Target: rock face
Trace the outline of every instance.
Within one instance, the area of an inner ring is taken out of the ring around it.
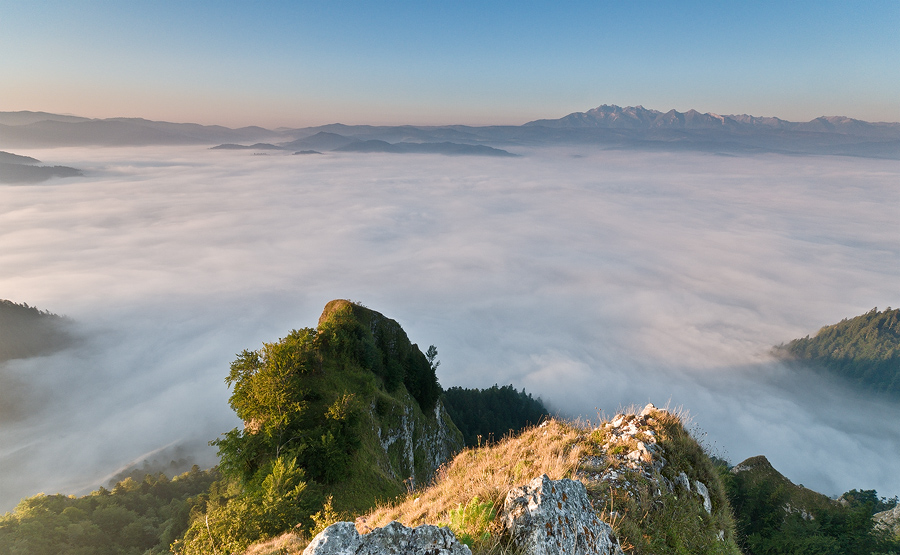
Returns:
[[[352,522],[341,522],[331,525],[314,538],[302,555],[471,555],[470,549],[464,544],[458,541],[451,530],[430,525],[422,525],[412,529],[395,521],[364,535],[360,535]]]
[[[876,528],[887,530],[894,535],[900,536],[900,505],[896,505],[893,509],[877,513],[873,517]]]
[[[453,423],[439,399],[431,413],[424,414],[417,410],[411,397],[406,395],[406,403],[392,403],[381,401],[380,411],[376,411],[373,404],[372,414],[379,419],[375,428],[379,442],[386,456],[383,466],[394,478],[407,481],[410,487],[428,482],[438,468],[463,448],[461,434]]]
[[[511,490],[505,501],[502,517],[503,524],[512,541],[521,552],[528,555],[592,555],[623,554],[617,542],[612,538],[612,530],[609,525],[599,520],[594,512],[583,483],[567,479],[555,481],[544,475],[533,480],[527,485]]]

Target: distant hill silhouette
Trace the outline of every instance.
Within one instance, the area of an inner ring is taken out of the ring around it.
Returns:
[[[73,177],[82,175],[81,170],[65,166],[39,166],[40,161],[34,158],[0,151],[0,184],[17,184],[42,182],[54,177]]]
[[[251,145],[244,145],[227,143],[210,148],[213,150],[282,150],[285,148],[267,143],[258,143]]]
[[[368,140],[351,143],[335,150],[345,152],[391,153],[400,154],[421,153],[451,155],[465,155],[509,157],[518,156],[507,151],[483,145],[471,145],[447,142],[435,143],[390,143],[379,140]]]

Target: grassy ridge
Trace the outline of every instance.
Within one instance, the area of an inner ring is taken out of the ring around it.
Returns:
[[[357,527],[364,531],[397,520],[409,526],[432,522],[448,526],[478,554],[503,553],[509,549],[501,532],[498,517],[508,491],[546,473],[551,479],[571,478],[583,481],[601,519],[610,523],[625,551],[632,554],[681,553],[738,554],[730,508],[716,469],[701,447],[687,432],[678,416],[664,411],[655,411],[644,428],[656,432],[661,456],[666,462],[660,470],[655,470],[651,460],[635,463],[624,455],[630,451],[611,440],[611,428],[608,422],[597,427],[553,419],[492,445],[464,450],[440,473],[433,487],[411,493],[393,503],[381,507],[357,521]],[[669,491],[669,486],[681,472],[708,485],[713,509],[706,513],[701,496]]]

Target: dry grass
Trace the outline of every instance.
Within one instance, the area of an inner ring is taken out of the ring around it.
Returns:
[[[733,524],[724,491],[707,456],[684,426],[690,419],[684,411],[653,410],[645,419],[637,416],[640,409],[632,407],[618,414],[626,415],[620,428],[603,421],[596,427],[583,422],[572,422],[553,419],[493,445],[465,450],[440,469],[429,487],[404,495],[355,520],[357,529],[363,534],[396,520],[411,528],[425,523],[447,526],[478,555],[504,555],[513,553],[510,544],[504,541],[498,517],[509,491],[545,473],[552,479],[573,478],[583,482],[600,518],[611,525],[625,552],[636,555],[654,553],[739,554],[733,540]],[[715,514],[707,515],[696,495],[671,494],[666,488],[681,470],[709,485]],[[245,555],[293,555],[301,553],[310,539],[287,534],[248,551]],[[638,448],[638,437],[658,445],[657,449],[668,461],[661,473],[650,454],[636,461],[625,456]],[[718,530],[725,530],[729,541],[722,543],[713,540]],[[622,433],[633,421],[640,430],[637,434]],[[655,437],[638,436],[645,430],[654,430]],[[334,518],[326,518],[322,524],[330,523]]]
[[[491,531],[494,524],[490,509],[495,513],[501,508],[510,489],[523,485],[535,477],[546,473],[551,479],[572,477],[580,459],[584,456],[584,440],[586,431],[576,423],[549,420],[540,426],[527,429],[515,438],[506,438],[496,444],[476,449],[467,449],[458,454],[451,463],[441,468],[432,486],[422,491],[416,491],[400,499],[396,503],[379,507],[368,515],[357,520],[357,528],[363,533],[396,520],[408,526],[416,526],[424,523],[449,525],[458,536],[469,539],[478,552],[497,552],[499,545],[482,545],[496,540],[497,534],[484,534]]]
[[[260,542],[252,545],[245,551],[243,555],[300,555],[312,539],[304,534],[299,534],[292,532],[288,532],[264,542]]]

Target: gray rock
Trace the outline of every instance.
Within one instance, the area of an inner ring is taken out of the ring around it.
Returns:
[[[900,503],[892,509],[874,514],[873,519],[877,529],[886,530],[895,535],[900,535]]]
[[[707,486],[703,483],[699,481],[695,481],[694,485],[697,492],[703,499],[703,504],[704,508],[708,514],[711,514],[712,505],[709,493]]]
[[[302,554],[304,555],[471,555],[470,549],[464,544],[458,541],[451,530],[427,524],[412,528],[407,527],[395,521],[383,527],[377,528],[365,535],[360,535],[352,522],[341,522],[333,524],[316,536]]]
[[[315,554],[320,555],[355,554],[361,543],[361,537],[352,522],[339,522],[329,526],[317,535],[305,549],[302,555],[311,555]]]
[[[614,539],[611,527],[597,518],[582,482],[566,479],[555,481],[544,475],[533,480],[528,484],[510,491],[505,501],[502,516],[503,526],[518,550],[527,555],[622,555],[622,550]]]

